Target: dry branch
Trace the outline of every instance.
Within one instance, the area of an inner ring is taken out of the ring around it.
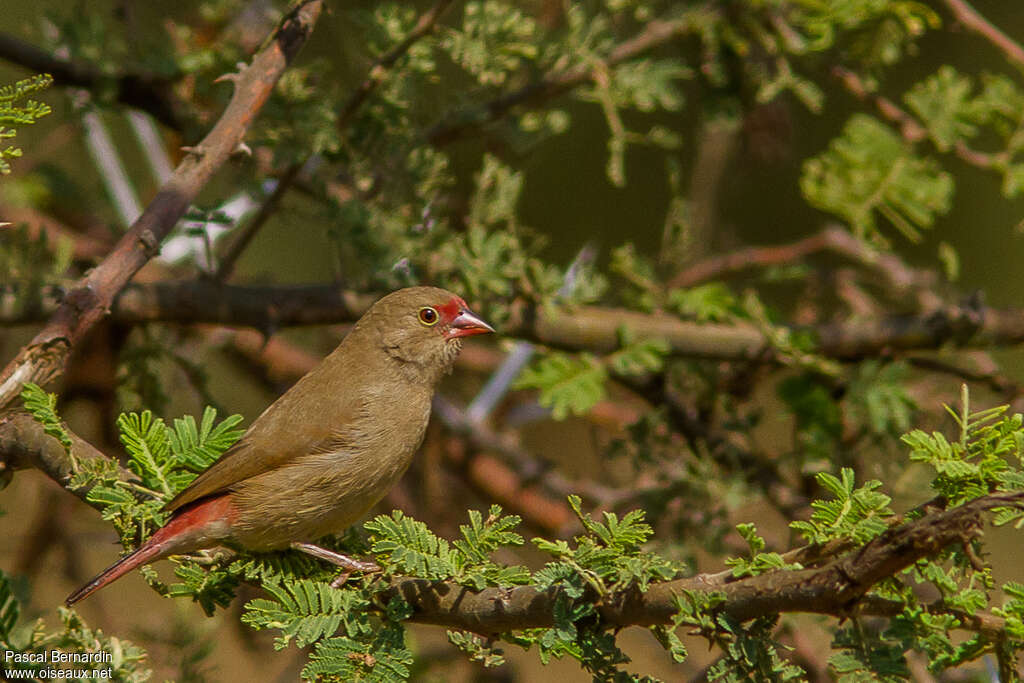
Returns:
[[[135,273],[159,251],[160,244],[184,213],[190,203],[240,144],[253,120],[269,96],[276,82],[310,35],[322,8],[322,0],[305,0],[285,18],[267,43],[239,73],[231,76],[235,91],[223,114],[211,132],[185,158],[165,185],[105,260],[73,286],[46,325],[0,374],[0,409],[9,404],[26,381],[44,384],[61,373],[72,348],[94,324],[107,315],[114,299]]]
[[[41,425],[26,413],[11,412],[0,416],[0,488],[3,488],[3,473],[30,467],[38,469],[55,482],[66,488],[74,469],[73,462],[91,459],[107,459],[106,455],[72,432],[68,431],[72,443],[71,458],[58,439],[45,433]],[[98,504],[85,500],[90,486],[68,491],[93,507],[100,509]],[[138,479],[130,471],[120,468],[121,478],[127,481]]]

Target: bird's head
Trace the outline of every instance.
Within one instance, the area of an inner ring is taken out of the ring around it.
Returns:
[[[372,329],[380,335],[379,339],[388,355],[415,369],[434,381],[450,370],[461,347],[462,337],[494,332],[493,328],[472,312],[462,298],[444,289],[433,287],[412,287],[395,291],[376,302],[356,326]]]

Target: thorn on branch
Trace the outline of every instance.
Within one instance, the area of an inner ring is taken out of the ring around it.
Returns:
[[[236,65],[237,72],[229,72],[221,75],[214,79],[214,83],[230,82],[235,85],[249,66],[244,62],[238,62]]]
[[[138,242],[141,244],[146,255],[151,258],[155,256],[159,253],[160,249],[159,241],[152,231],[153,230],[145,229],[138,232]]]

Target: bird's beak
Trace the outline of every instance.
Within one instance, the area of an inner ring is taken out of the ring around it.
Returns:
[[[494,328],[485,322],[474,313],[465,308],[460,308],[458,315],[453,319],[445,336],[446,340],[475,335],[495,332]]]

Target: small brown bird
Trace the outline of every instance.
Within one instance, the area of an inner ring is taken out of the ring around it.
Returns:
[[[350,568],[373,567],[311,544],[314,540],[346,528],[366,514],[402,476],[423,439],[436,386],[453,365],[464,337],[495,331],[469,310],[463,299],[441,288],[413,287],[393,292],[376,302],[330,355],[269,407],[255,421],[239,441],[165,506],[172,517],[139,548],[127,555],[66,599],[69,606],[140,566],[171,555],[227,544],[261,552],[292,547]]]

